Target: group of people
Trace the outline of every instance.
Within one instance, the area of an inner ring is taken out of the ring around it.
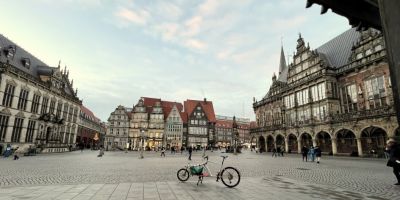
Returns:
[[[283,158],[284,154],[284,149],[281,149],[281,147],[276,147],[278,148],[273,148],[272,151],[272,157],[282,156]]]
[[[312,145],[310,148],[306,148],[308,147],[304,145],[302,148],[302,157],[303,161],[307,162],[308,161],[314,162],[316,160],[318,164],[320,163],[320,159],[321,159],[322,152],[319,146],[313,147]]]

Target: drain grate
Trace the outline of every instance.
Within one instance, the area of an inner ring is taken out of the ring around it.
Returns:
[[[295,168],[299,170],[305,170],[303,171],[309,170],[311,169],[303,168]]]

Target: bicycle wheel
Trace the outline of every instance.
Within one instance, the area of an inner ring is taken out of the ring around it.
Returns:
[[[183,182],[188,180],[189,178],[189,171],[187,169],[183,168],[181,169],[179,169],[177,173],[177,178],[181,181]]]
[[[227,167],[223,169],[220,176],[222,181],[225,186],[232,188],[238,185],[240,181],[241,175],[240,177],[240,172],[235,168],[231,167]]]

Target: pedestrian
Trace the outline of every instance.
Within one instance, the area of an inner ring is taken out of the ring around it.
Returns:
[[[11,145],[9,144],[8,143],[6,149],[4,153],[4,157],[9,157],[12,153]]]
[[[393,169],[393,173],[395,174],[397,181],[398,182],[394,184],[396,185],[400,185],[400,145],[393,139],[389,139],[387,142],[387,148],[388,148],[390,152],[389,159],[386,166],[394,168]]]
[[[81,151],[82,153],[84,149],[84,144],[82,143],[81,142],[79,146]]]
[[[161,157],[165,157],[165,148],[163,146],[161,149]]]
[[[303,162],[306,161],[307,163],[307,158],[308,160],[307,156],[309,149],[304,145],[302,148],[302,158]]]
[[[277,157],[277,149],[275,148],[273,148],[272,153],[272,157]]]
[[[189,155],[188,160],[191,160],[192,153],[193,149],[192,146],[189,146],[188,151]]]
[[[98,157],[102,157],[104,154],[104,149],[102,145],[101,144]]]
[[[281,156],[284,157],[284,155],[285,149],[282,149],[281,152]]]
[[[277,156],[281,156],[281,147],[278,147],[276,151],[277,155]]]
[[[19,154],[19,149],[18,151],[19,147],[18,146],[14,152],[14,160],[18,160],[19,159],[18,152]]]
[[[183,145],[181,148],[181,152],[180,152],[182,156],[184,149]]]
[[[315,146],[317,147],[314,149],[317,162],[318,165],[320,163],[320,159],[322,154],[322,152],[319,146]]]
[[[311,146],[308,153],[309,155],[309,157],[312,163],[313,162],[315,161],[315,151],[313,146]]]
[[[258,153],[258,149],[259,151],[258,147],[255,147],[255,152]]]

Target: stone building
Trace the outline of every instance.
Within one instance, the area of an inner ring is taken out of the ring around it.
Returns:
[[[86,148],[92,148],[90,147],[98,148],[100,143],[101,138],[105,133],[104,125],[102,124],[101,120],[94,115],[93,112],[86,107],[82,105],[80,107],[80,112],[78,124],[78,130],[76,139],[76,143],[80,143],[84,144]]]
[[[215,146],[218,147],[222,147],[231,146],[231,145],[234,139],[232,132],[233,118],[228,116],[216,115],[215,134],[216,142]],[[250,119],[246,118],[236,118],[237,127],[238,135],[238,144],[245,144],[250,143]]]
[[[203,101],[199,100],[191,100],[187,99],[189,100],[184,101],[184,109],[187,114],[188,118],[188,129],[186,137],[185,135],[186,141],[186,146],[203,147],[210,145],[215,146],[216,139],[215,138],[215,126],[216,120],[213,106],[212,102],[205,99]]]
[[[77,118],[79,113],[81,102],[77,96],[77,91],[73,91],[73,81],[69,81],[69,73],[66,69],[60,70],[60,64],[56,67],[50,67],[22,48],[2,35],[0,35],[0,99],[2,102],[0,106],[0,152],[4,151],[6,146],[10,145],[14,148],[18,147],[24,151],[31,147],[36,147],[43,152],[58,152],[67,151],[69,145],[74,144],[78,129]]]
[[[181,103],[162,101],[162,105],[164,113],[165,125],[164,135],[165,134],[164,140],[165,148],[170,149],[171,147],[175,147],[176,149],[180,149],[183,145],[183,137],[184,127],[183,125],[187,123],[187,117],[186,113],[183,112],[183,106]]]
[[[281,57],[278,78],[274,74],[271,87],[264,98],[259,101],[254,101],[253,107],[255,111],[257,127],[251,130],[253,138],[262,151],[269,151],[279,145],[289,152],[299,152],[302,146],[320,146],[323,152],[335,155],[340,154],[366,156],[382,156],[386,138],[398,136],[397,124],[393,107],[393,101],[384,41],[380,32],[370,29],[360,33],[354,29],[350,29],[329,41],[313,51],[300,35],[297,41],[296,52],[293,58],[293,63],[286,65],[283,50],[281,50]]]
[[[128,148],[131,142],[129,136],[130,121],[129,110],[128,110],[123,106],[119,105],[110,115],[108,119],[108,124],[106,132],[106,134],[104,142],[105,142],[104,147],[108,150],[114,149],[118,149],[122,150],[127,148],[128,145]]]

